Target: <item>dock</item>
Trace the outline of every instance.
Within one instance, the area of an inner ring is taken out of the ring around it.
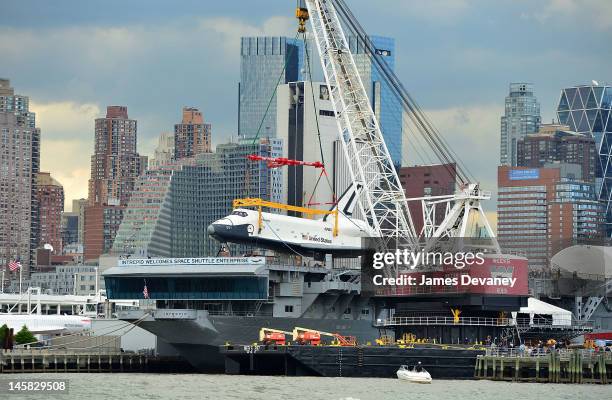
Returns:
[[[503,381],[513,381],[551,383],[587,383],[608,384],[612,383],[612,352],[597,352],[580,349],[556,351],[531,355],[516,350],[503,352],[499,351],[493,351],[489,349],[486,353],[477,357],[473,378]]]
[[[93,351],[34,349],[19,349],[15,350],[0,350],[0,374],[31,373],[50,373],[69,372],[76,373],[151,372],[170,372],[175,373],[186,372],[194,372],[193,368],[183,360],[177,357],[161,357],[147,354],[127,353],[116,351]]]

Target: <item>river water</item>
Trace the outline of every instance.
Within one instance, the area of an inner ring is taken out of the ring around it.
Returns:
[[[462,381],[438,380],[429,385],[414,384],[400,381],[396,379],[362,378],[280,377],[211,375],[197,374],[172,375],[168,374],[29,374],[3,375],[2,379],[66,379],[70,382],[68,394],[27,395],[23,394],[4,395],[0,392],[0,399],[55,399],[101,400],[116,399],[126,400],[137,399],[155,400],[160,399],[262,400],[384,400],[407,399],[415,400],[444,399],[520,400],[525,399],[545,400],[562,399],[581,400],[598,399],[612,399],[612,385],[541,384],[482,381]]]

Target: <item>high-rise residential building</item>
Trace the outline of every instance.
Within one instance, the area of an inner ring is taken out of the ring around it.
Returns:
[[[163,165],[169,164],[174,157],[175,138],[173,133],[166,132],[162,132],[158,139],[158,144],[154,151],[154,156],[149,161],[148,165],[148,169],[156,169]]]
[[[364,41],[355,36],[349,36],[347,40],[362,81],[364,85],[373,110],[379,122],[387,147],[395,165],[402,166],[403,108],[399,100],[383,77],[382,72],[370,55],[365,50]],[[375,55],[387,64],[392,71],[395,67],[395,39],[381,36],[368,36],[375,49]]]
[[[539,126],[541,121],[540,112],[540,106],[534,94],[534,88],[532,84],[528,83],[510,83],[509,94],[505,100],[505,114],[501,118],[500,165],[517,166],[517,144],[520,139],[528,134],[538,132]]]
[[[598,199],[603,203],[606,211],[606,229],[608,237],[612,235],[612,86],[594,82],[590,85],[583,85],[562,89],[557,111],[557,115],[560,123],[568,125],[571,130],[594,138],[596,143],[598,160],[596,168],[596,178]]]
[[[188,157],[194,156],[198,154],[211,152],[211,134],[212,128],[210,123],[204,123],[203,115],[197,108],[189,107],[184,107],[182,111],[182,123],[174,125],[174,158],[177,160]]]
[[[556,124],[542,124],[538,133],[526,135],[517,142],[517,166],[537,168],[544,167],[545,164],[559,162],[559,163],[578,164],[581,166],[584,180],[594,182],[595,178],[596,167],[599,161],[597,155],[595,140],[591,137],[571,131],[568,126]]]
[[[400,182],[405,192],[406,198],[414,198],[428,196],[437,196],[454,194],[456,183],[456,164],[437,164],[435,165],[421,165],[405,167],[401,167],[398,172]],[[422,205],[420,201],[412,201],[408,204],[416,233],[420,234],[424,226]],[[442,223],[445,213],[446,204],[439,204],[436,209],[436,224]]]
[[[58,181],[53,178],[49,172],[39,172],[37,175],[37,203],[39,210],[39,247],[49,243],[53,247],[52,254],[62,254],[62,240],[61,217],[64,207],[64,191],[63,187]]]
[[[218,145],[214,153],[202,153],[190,158],[184,158],[148,171],[138,179],[135,190],[127,208],[112,248],[112,253],[116,255],[183,257],[215,256],[219,249],[219,243],[208,237],[207,227],[210,223],[231,213],[233,200],[237,198],[256,197],[276,202],[280,201],[282,183],[273,169],[267,168],[266,163],[249,161],[246,156],[250,154],[257,154],[268,157],[280,157],[282,153],[282,141],[278,139],[261,139],[253,144],[251,140],[242,144],[230,143]],[[236,250],[245,248],[238,246],[231,246]]]
[[[89,182],[89,189],[88,206],[85,212],[84,247],[84,255],[85,261],[95,259],[110,249],[121,220],[122,213],[129,200],[136,180],[146,166],[146,159],[137,154],[137,121],[128,118],[127,106],[108,106],[106,117],[95,119],[95,150],[91,160],[91,178]]]
[[[40,154],[40,132],[35,123],[35,114],[29,110],[29,97],[16,94],[8,79],[0,79],[0,241],[0,266],[6,266],[8,262],[18,259],[22,263],[23,271],[27,275],[33,262],[34,252],[38,244],[38,215],[36,181],[39,170]]]
[[[604,219],[603,207],[597,200],[594,183],[583,180],[580,164],[546,164],[544,168],[534,168],[499,166],[498,171],[498,241],[504,252],[524,254],[528,259],[530,268],[537,269],[547,267],[552,256],[562,249],[583,240],[601,237]]]
[[[296,81],[300,79],[303,66],[304,42],[284,37],[242,37],[241,42],[241,51],[240,80],[238,90],[239,105],[238,128],[238,134],[240,138],[267,137],[276,137],[276,91],[277,85]]]
[[[89,182],[89,195],[88,199],[90,205],[126,205],[128,201],[136,179],[140,174],[142,160],[137,151],[137,121],[128,117],[127,106],[108,106],[106,117],[95,119],[95,146],[94,153],[91,158],[91,178]]]
[[[277,96],[277,137],[283,141],[283,157],[298,160],[323,162],[327,175],[319,178],[323,170],[305,166],[288,166],[277,172],[284,172],[283,185],[283,202],[287,204],[315,208],[330,209],[330,203],[334,201],[334,187],[327,181],[333,177],[334,163],[333,145],[339,135],[334,113],[325,82],[304,82],[300,81],[279,86]]]

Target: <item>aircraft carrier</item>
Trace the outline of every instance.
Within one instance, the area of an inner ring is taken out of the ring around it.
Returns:
[[[511,319],[499,320],[500,313],[510,313],[525,305],[527,271],[525,258],[508,256],[502,257],[489,258],[480,274],[499,275],[499,265],[503,265],[505,273],[523,282],[513,293],[498,294],[495,287],[440,289],[432,288],[428,294],[423,292],[372,295],[361,293],[361,274],[359,270],[332,268],[324,263],[282,260],[270,257],[248,257],[157,259],[125,259],[104,273],[108,298],[141,299],[141,309],[119,312],[117,316],[156,335],[158,339],[168,344],[200,371],[222,371],[225,362],[218,348],[225,344],[250,345],[258,341],[260,328],[272,328],[287,331],[299,327],[356,337],[359,344],[373,343],[382,336],[394,338],[409,333],[441,343],[477,342],[511,333],[516,330]],[[451,309],[460,309],[462,313],[458,320],[454,320]],[[417,318],[408,324],[403,318]],[[142,294],[145,284],[148,299]]]

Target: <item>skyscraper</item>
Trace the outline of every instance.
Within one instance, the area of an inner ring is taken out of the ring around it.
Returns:
[[[174,125],[174,158],[177,160],[184,158],[193,156],[202,153],[206,153],[211,151],[211,124],[204,123],[202,114],[197,108],[189,107],[184,107],[182,113],[182,123]]]
[[[238,136],[242,138],[253,138],[259,133],[259,137],[276,137],[276,89],[277,85],[299,80],[303,62],[303,42],[285,37],[242,37],[241,42],[241,56],[239,94]]]
[[[514,167],[502,166],[498,167],[498,239],[503,251],[524,252],[529,261],[530,268],[540,269],[549,266],[550,258],[560,250],[574,244],[583,239],[600,238],[603,225],[603,209],[596,197],[594,183],[583,181],[580,165],[574,164],[552,163],[540,168]]]
[[[518,140],[528,134],[537,132],[541,121],[540,112],[540,106],[533,92],[533,85],[529,83],[511,83],[509,94],[505,100],[505,114],[501,118],[500,165],[517,166],[517,144]]]
[[[39,172],[37,175],[37,202],[39,210],[39,247],[49,243],[53,248],[52,254],[62,254],[62,239],[61,218],[64,207],[64,192],[63,187],[58,181],[53,178],[49,172]]]
[[[381,71],[369,54],[366,53],[363,41],[354,36],[349,36],[347,39],[362,81],[364,85],[373,110],[378,119],[387,147],[395,165],[402,165],[403,108],[398,99],[394,94],[391,87],[385,82]],[[374,57],[378,57],[382,60],[393,70],[395,66],[395,39],[381,36],[368,36],[375,48],[375,53]]]
[[[91,178],[89,182],[89,195],[88,199],[90,205],[125,205],[128,201],[136,179],[140,175],[141,161],[140,156],[137,152],[137,121],[128,118],[127,107],[123,106],[108,106],[106,117],[95,119],[95,149],[91,159]]]
[[[19,259],[23,266],[26,277],[32,264],[34,251],[38,244],[38,215],[36,181],[39,170],[40,152],[40,130],[35,127],[35,114],[29,111],[29,97],[15,94],[8,79],[0,79],[0,163],[0,268],[4,268],[11,260]]]
[[[574,131],[594,138],[596,143],[598,160],[595,173],[598,198],[604,205],[606,212],[607,226],[606,230],[608,236],[612,235],[612,85],[600,85],[596,82],[590,85],[584,85],[567,88],[562,90],[557,111],[559,122],[568,125]]]
[[[128,118],[127,107],[123,106],[108,106],[106,117],[95,119],[95,151],[91,158],[91,178],[89,182],[89,189],[88,206],[85,212],[84,252],[85,260],[95,259],[110,249],[121,220],[123,209],[128,202],[136,180],[146,163],[143,158],[137,152],[137,121]]]

